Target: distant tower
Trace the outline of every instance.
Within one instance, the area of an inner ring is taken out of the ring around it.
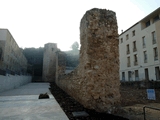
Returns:
[[[43,81],[48,82],[53,82],[55,81],[56,73],[56,58],[57,44],[55,43],[49,43],[45,44],[44,48],[43,63]]]

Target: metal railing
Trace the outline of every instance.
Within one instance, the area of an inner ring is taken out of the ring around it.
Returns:
[[[152,40],[153,44],[156,44],[156,40],[154,40],[156,39]]]
[[[130,63],[127,63],[127,67],[130,67],[131,66]]]
[[[144,59],[144,63],[147,63],[147,59]]]
[[[138,65],[138,61],[134,61],[134,64],[135,66]]]
[[[135,46],[133,49],[133,52],[136,52],[137,50],[137,48]]]
[[[160,108],[151,107],[149,106],[144,106],[143,108],[144,120],[146,120],[146,116],[145,109],[146,108],[152,109],[160,111]]]
[[[125,52],[128,54],[130,54],[130,51],[128,50]]]
[[[146,44],[143,44],[143,48],[146,48]]]
[[[158,55],[154,56],[154,59],[155,61],[158,60]]]

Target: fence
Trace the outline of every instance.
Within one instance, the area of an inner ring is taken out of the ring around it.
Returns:
[[[160,108],[157,108],[148,106],[144,106],[143,108],[144,120],[146,120],[146,113],[145,108],[147,108],[160,111]]]

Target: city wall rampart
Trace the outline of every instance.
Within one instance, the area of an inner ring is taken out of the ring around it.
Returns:
[[[116,17],[115,12],[109,10],[101,9],[95,9],[97,8],[87,11],[81,20],[80,27],[80,43],[81,43],[79,63],[78,67],[72,72],[66,75],[57,75],[56,80],[56,84],[74,98],[84,106],[89,109],[93,109],[100,112],[114,113],[117,109],[120,104],[120,95],[119,88],[120,84],[119,77],[119,67],[118,34],[118,30]],[[57,63],[56,69],[64,67]]]

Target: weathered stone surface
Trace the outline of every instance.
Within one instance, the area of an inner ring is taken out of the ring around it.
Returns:
[[[48,43],[46,44],[45,45],[44,49],[43,64],[43,81],[52,82],[54,82],[56,77],[56,52],[58,51],[57,46],[57,44],[55,43]]]
[[[64,52],[58,51],[56,53],[56,64],[55,62],[56,66],[56,81],[57,83],[58,78],[61,78],[59,77],[64,76],[66,67],[66,54]]]
[[[118,30],[116,17],[115,12],[109,10],[101,9],[96,9],[96,8],[86,12],[81,21],[80,26],[80,42],[81,44],[79,64],[76,70],[60,78],[56,83],[60,87],[69,94],[86,107],[86,108],[93,109],[100,112],[115,113],[116,109],[120,102],[120,97],[119,88],[120,84],[119,77],[119,61],[118,42],[117,38],[118,38]]]

